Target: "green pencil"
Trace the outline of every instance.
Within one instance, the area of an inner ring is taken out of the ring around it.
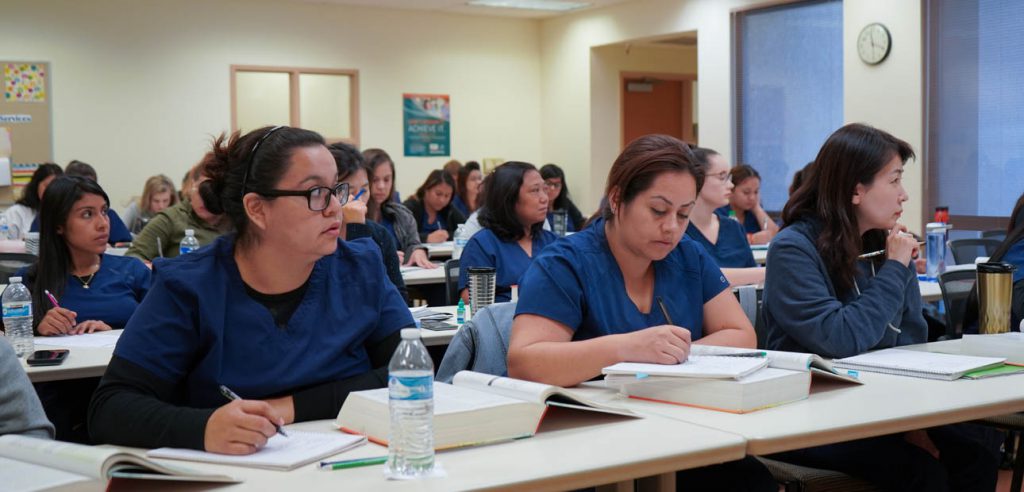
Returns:
[[[378,457],[374,457],[328,462],[320,462],[320,470],[334,470],[382,464],[386,463],[388,456],[380,456]]]

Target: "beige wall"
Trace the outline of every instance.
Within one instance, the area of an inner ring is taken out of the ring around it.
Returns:
[[[545,20],[542,25],[542,116],[548,128],[559,128],[559,132],[545,131],[542,141],[544,159],[565,164],[566,170],[575,180],[592,183],[588,189],[573,189],[583,210],[597,206],[605,171],[617,155],[609,141],[612,134],[606,119],[616,102],[595,94],[591,66],[595,63],[590,49],[609,44],[669,35],[694,30],[698,31],[699,116],[701,145],[717,149],[731,159],[733,137],[732,132],[731,10],[764,2],[760,0],[646,0]],[[921,107],[921,22],[920,1],[849,0],[844,3],[844,102],[845,120],[863,122],[881,127],[910,142],[920,154],[922,140]],[[855,53],[855,36],[862,26],[870,22],[884,22],[893,34],[893,51],[889,59],[878,67],[869,67],[860,62]],[[914,230],[920,230],[921,188],[921,164],[914,163],[907,167],[906,184],[912,200],[905,206],[904,222]]]
[[[452,95],[452,157],[463,160],[491,157],[537,161],[541,159],[539,21],[284,2],[213,0],[4,0],[0,23],[4,38],[0,51],[6,58],[51,61],[53,78],[54,156],[61,165],[74,157],[94,164],[115,205],[140,192],[146,177],[161,171],[177,181],[207,148],[210,136],[230,129],[229,65],[238,64],[359,69],[360,73],[362,145],[386,148],[399,166],[399,188],[405,196],[415,190],[431,169],[439,167],[447,158],[402,158],[401,93],[406,92],[446,93]]]

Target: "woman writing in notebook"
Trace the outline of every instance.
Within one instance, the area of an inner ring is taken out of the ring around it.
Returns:
[[[209,178],[198,185],[207,208],[229,219],[237,233],[219,237],[211,246],[175,259],[155,261],[153,287],[122,335],[90,408],[90,433],[97,442],[144,447],[183,447],[229,454],[250,454],[263,446],[279,424],[334,417],[350,391],[386,386],[387,362],[400,341],[399,330],[415,324],[395,286],[388,280],[378,248],[370,239],[339,241],[344,203],[349,199],[348,184],[338,182],[338,169],[320,134],[295,128],[273,127],[217,139],[202,174]],[[219,385],[226,385],[244,398],[230,402],[219,392]]]
[[[581,232],[556,242],[537,258],[523,277],[508,351],[508,374],[513,377],[569,387],[599,376],[602,368],[623,361],[675,364],[687,360],[691,342],[753,348],[757,342],[754,331],[713,259],[692,240],[682,238],[704,178],[703,170],[686,144],[666,135],[648,135],[631,142],[613,164],[606,183],[607,204],[603,216]],[[678,473],[677,483],[691,490],[777,490],[777,486],[762,464],[751,458]]]
[[[765,269],[757,266],[748,242],[742,225],[733,220],[722,218],[714,211],[720,207],[728,205],[733,189],[728,162],[714,150],[702,148],[693,148],[693,153],[705,172],[705,180],[692,211],[685,233],[688,238],[703,246],[713,258],[731,284],[738,285],[763,283]]]
[[[927,332],[916,275],[909,265],[918,252],[918,244],[898,222],[908,196],[902,185],[903,165],[915,155],[909,144],[881,130],[860,124],[850,124],[834,132],[821,148],[813,164],[805,168],[802,182],[782,211],[785,227],[774,239],[768,255],[763,304],[768,348],[815,353],[827,358],[852,356],[872,350],[927,341]],[[986,433],[964,424],[934,428],[905,435],[892,435],[783,453],[781,460],[842,471],[865,479],[887,490],[994,490],[998,460],[998,441],[993,448]],[[877,250],[885,253],[866,257],[861,256]],[[930,454],[937,447],[941,461]]]

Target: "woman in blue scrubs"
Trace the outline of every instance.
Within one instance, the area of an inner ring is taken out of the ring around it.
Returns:
[[[736,285],[763,283],[766,270],[757,266],[742,225],[735,220],[723,219],[714,211],[720,207],[728,205],[733,188],[728,164],[722,156],[712,149],[696,148],[692,151],[704,169],[706,178],[691,214],[689,224],[685,232],[686,236],[703,246],[713,258],[731,284]]]
[[[602,218],[581,232],[555,243],[536,259],[523,278],[508,351],[508,372],[511,377],[570,387],[599,376],[602,368],[623,361],[674,364],[687,360],[691,342],[753,348],[757,342],[754,331],[716,264],[703,249],[683,235],[705,175],[686,143],[665,135],[646,135],[629,144],[611,167],[605,191],[609,201]],[[677,473],[677,483],[688,490],[777,490],[777,486],[765,467],[752,458]]]
[[[214,213],[224,213],[236,231],[193,253],[154,263],[154,285],[122,335],[90,409],[90,435],[99,442],[142,447],[174,446],[230,454],[249,454],[264,446],[278,424],[334,417],[350,391],[385,387],[388,361],[400,341],[399,329],[415,325],[407,307],[386,274],[378,246],[369,238],[339,242],[343,205],[349,196],[347,183],[338,183],[338,167],[319,134],[297,128],[273,127],[217,139],[202,172],[210,178],[199,186],[205,205]],[[244,398],[229,402],[219,391],[222,384]]]
[[[767,244],[778,231],[778,227],[763,209],[760,202],[760,194],[761,178],[759,174],[751,165],[739,164],[730,169],[730,175],[734,188],[728,204],[717,209],[716,213],[724,218],[734,218],[742,224],[747,234],[747,238],[750,244]]]
[[[452,199],[455,189],[455,180],[446,171],[439,169],[431,172],[413,196],[406,200],[404,204],[416,219],[420,241],[424,243],[438,243],[447,241],[452,239],[457,226],[465,222],[465,217],[452,203]]]
[[[48,186],[41,205],[41,223],[39,260],[24,271],[24,282],[32,294],[36,334],[42,335],[71,335],[123,328],[147,293],[150,285],[150,270],[136,258],[104,254],[109,236],[110,223],[106,213],[110,201],[102,188],[93,181],[80,177],[60,176]],[[50,292],[61,305],[56,308],[46,293]]]
[[[518,285],[523,274],[536,256],[546,247],[558,239],[553,233],[542,228],[547,216],[549,201],[542,177],[533,164],[511,161],[498,166],[484,181],[484,205],[479,217],[483,230],[474,234],[463,250],[460,263],[459,289],[463,298],[468,304],[467,269],[475,267],[496,267],[495,302],[507,302],[511,300],[511,286]]]

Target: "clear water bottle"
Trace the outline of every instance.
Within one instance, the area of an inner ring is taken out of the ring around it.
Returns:
[[[199,248],[199,242],[195,237],[193,229],[185,229],[185,236],[180,243],[179,250],[179,254],[182,255],[193,252]]]
[[[460,259],[463,250],[470,238],[467,237],[465,224],[459,224],[455,232],[453,240],[453,246],[452,259]]]
[[[945,271],[945,265],[946,245],[945,241],[946,235],[946,224],[937,222],[926,224],[926,270],[925,274],[928,279],[937,279],[940,274]]]
[[[0,214],[0,240],[5,240],[12,239],[11,235],[11,231],[8,223],[6,217],[2,214]]]
[[[420,477],[430,475],[434,466],[433,413],[433,363],[425,347],[420,340],[420,329],[406,328],[401,331],[402,340],[389,364],[389,395],[390,429],[386,474],[395,477]]]
[[[10,277],[8,286],[2,294],[2,316],[7,338],[13,347],[18,357],[24,357],[31,354],[34,350],[32,302],[31,295],[27,287],[21,283],[22,277]]]

